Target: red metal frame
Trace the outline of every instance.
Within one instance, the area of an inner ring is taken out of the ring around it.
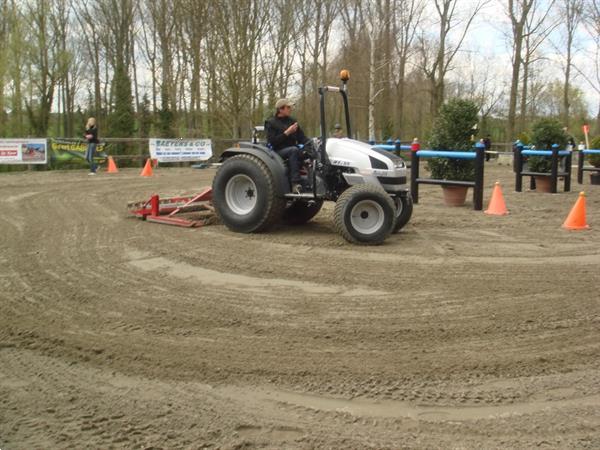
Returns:
[[[185,227],[199,227],[206,224],[207,219],[194,220],[185,218],[173,217],[177,214],[187,212],[191,209],[202,205],[207,211],[213,208],[205,203],[212,200],[212,188],[208,187],[195,196],[171,197],[161,199],[158,194],[152,195],[149,200],[145,202],[141,208],[135,208],[131,210],[132,215],[147,221]],[[139,203],[133,205],[139,206]]]

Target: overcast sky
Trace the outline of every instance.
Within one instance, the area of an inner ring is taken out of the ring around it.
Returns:
[[[450,79],[463,76],[472,64],[480,65],[482,70],[492,71],[491,74],[498,84],[508,84],[511,78],[512,68],[511,62],[512,56],[512,45],[510,41],[511,27],[510,21],[506,14],[506,0],[492,0],[475,20],[465,42],[464,50],[457,58],[454,71],[448,75]],[[541,47],[540,52],[549,60],[544,69],[543,78],[549,81],[556,79],[563,79],[562,62],[563,58],[558,49],[564,48],[563,41],[564,29],[559,25],[552,33],[546,43]],[[580,25],[575,46],[575,64],[590,76],[594,77],[594,65],[590,63],[589,59],[593,54],[596,44],[584,26]],[[599,96],[574,69],[572,75],[574,84],[582,89],[585,94],[590,114],[594,117],[598,110]],[[476,0],[459,0],[466,13]],[[558,16],[556,11],[550,16],[550,21],[557,20]]]

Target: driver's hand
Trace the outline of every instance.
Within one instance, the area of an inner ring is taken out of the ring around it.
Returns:
[[[284,132],[284,134],[288,135],[288,136],[294,133],[298,130],[298,123],[296,122],[287,128]]]

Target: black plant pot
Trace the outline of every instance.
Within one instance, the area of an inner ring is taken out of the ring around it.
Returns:
[[[590,174],[590,183],[593,185],[600,185],[600,172],[594,172]]]

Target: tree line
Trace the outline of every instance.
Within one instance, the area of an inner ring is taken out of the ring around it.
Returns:
[[[572,129],[589,119],[584,89],[600,94],[600,0],[134,0],[0,0],[0,137],[80,136],[86,116],[97,117],[103,136],[128,137],[198,137],[229,138],[248,137],[252,126],[263,122],[280,96],[296,99],[296,114],[307,134],[318,135],[319,113],[317,89],[320,85],[338,83],[339,68],[349,69],[352,75],[349,86],[352,119],[359,138],[378,140],[395,137],[427,136],[441,105],[450,97],[468,98],[478,105],[483,131],[501,140],[513,140],[538,117],[555,116]],[[491,29],[505,38],[512,62],[506,76],[483,51],[467,43],[488,37]],[[342,118],[341,104],[328,100],[327,107],[331,125]],[[485,24],[484,18],[499,12],[502,17]],[[594,125],[600,131],[600,104]]]

